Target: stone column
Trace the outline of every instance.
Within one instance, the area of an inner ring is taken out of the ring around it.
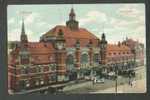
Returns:
[[[75,56],[76,54],[76,60],[75,64],[77,72],[77,79],[81,78],[80,77],[79,71],[80,69],[80,54],[81,56],[80,48],[77,48],[76,51]]]
[[[89,53],[90,62],[90,66],[94,65],[93,64],[93,48],[90,48]]]
[[[56,53],[57,69],[57,81],[65,81],[66,67],[65,61],[66,55],[66,51],[64,50],[58,50]]]

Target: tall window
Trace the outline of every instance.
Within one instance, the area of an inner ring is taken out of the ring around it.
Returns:
[[[73,64],[74,64],[74,57],[72,55],[68,55],[66,60],[66,64],[70,64],[68,65]]]
[[[94,63],[99,63],[99,54],[94,54],[93,59]]]
[[[87,54],[83,54],[81,57],[81,63],[84,64],[88,63],[88,55]]]
[[[68,55],[66,61],[67,67],[68,69],[72,69],[74,66],[74,59],[73,55]]]

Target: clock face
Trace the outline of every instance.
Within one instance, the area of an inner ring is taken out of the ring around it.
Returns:
[[[63,43],[57,43],[57,45],[56,43],[57,47],[59,50],[63,48]]]

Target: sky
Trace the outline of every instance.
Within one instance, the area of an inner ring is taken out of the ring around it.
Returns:
[[[106,38],[109,43],[117,43],[118,41],[122,41],[127,38],[125,37],[132,38],[140,42],[145,43],[145,34],[146,36],[145,27],[145,5],[141,3],[135,4],[131,3],[133,4],[76,4],[72,5],[72,4],[40,5],[9,5],[7,10],[8,28],[8,41],[13,41],[20,40],[21,29],[22,17],[24,18],[25,27],[26,33],[28,36],[29,41],[39,41],[40,37],[41,36],[52,28],[56,26],[57,25],[65,25],[65,22],[68,20],[69,16],[70,9],[73,7],[75,11],[76,15],[76,20],[79,21],[79,27],[85,28],[89,31],[96,35],[97,37],[101,38],[101,34],[104,32],[106,34]]]

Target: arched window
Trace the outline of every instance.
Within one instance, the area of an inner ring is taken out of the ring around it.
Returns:
[[[68,55],[66,60],[66,64],[69,65],[74,64],[74,59],[73,55]]]
[[[93,59],[94,63],[99,63],[99,54],[94,54]]]
[[[67,68],[71,70],[72,68],[73,70],[74,64],[74,56],[72,55],[68,55],[66,61]]]
[[[88,55],[87,54],[83,54],[81,57],[81,63],[84,64],[88,63]]]

